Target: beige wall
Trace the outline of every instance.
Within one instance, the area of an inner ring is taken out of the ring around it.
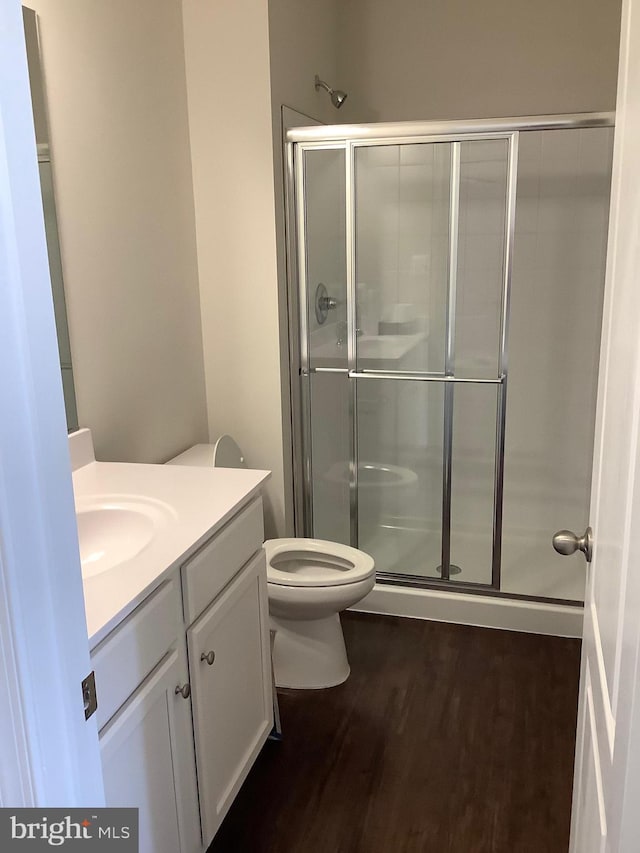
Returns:
[[[280,397],[283,458],[285,526],[282,532],[293,535],[293,497],[292,418],[290,400],[287,328],[287,283],[284,205],[283,152],[282,143],[284,126],[309,125],[319,122],[329,124],[338,122],[339,113],[332,105],[326,91],[314,89],[315,74],[337,89],[341,85],[336,81],[338,57],[338,0],[269,0],[269,32],[274,185],[279,315],[282,319],[281,350],[281,392]],[[283,118],[283,107],[289,108]]]
[[[225,432],[232,433],[243,449],[249,466],[268,468],[274,473],[267,489],[267,535],[291,531],[291,458],[286,363],[286,327],[281,336],[279,316],[285,317],[286,296],[281,133],[281,105],[287,105],[318,120],[335,120],[328,98],[313,90],[315,72],[333,79],[337,62],[336,1],[244,0],[204,4],[198,0],[184,0],[183,7],[196,218],[210,440]]]
[[[33,4],[39,16],[62,253],[80,425],[92,427],[98,459],[161,462],[193,443],[206,439],[206,418],[193,205],[180,8],[179,0],[140,0],[133,5],[125,0],[37,0]]]
[[[349,91],[349,98],[341,111],[343,120],[362,121],[503,116],[614,109],[620,20],[620,0],[489,0],[480,3],[469,0],[395,0],[346,0],[341,4],[339,78],[341,87]]]
[[[285,105],[326,124],[338,122],[339,113],[331,104],[327,93],[314,89],[314,78],[317,74],[330,85],[340,89],[340,84],[336,80],[338,57],[338,40],[337,36],[339,19],[338,0],[269,0],[269,33],[271,92],[275,131],[280,132],[280,106]]]
[[[183,8],[199,268],[209,429],[212,440],[225,431],[234,435],[251,467],[272,469],[273,475],[267,487],[266,535],[283,528],[284,502],[279,339],[271,109],[270,105],[267,0],[220,0],[204,3],[200,0],[184,0]]]

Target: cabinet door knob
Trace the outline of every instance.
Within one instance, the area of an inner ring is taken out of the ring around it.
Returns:
[[[212,650],[207,653],[202,653],[200,658],[201,662],[205,662],[210,666],[214,664],[215,658],[215,652]]]
[[[175,695],[181,695],[185,699],[189,698],[191,692],[189,683],[186,683],[182,686],[178,685],[175,689]]]

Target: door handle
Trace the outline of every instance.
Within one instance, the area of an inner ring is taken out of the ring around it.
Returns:
[[[215,651],[210,651],[207,653],[203,652],[200,658],[201,662],[206,662],[210,666],[212,666],[215,660]]]
[[[561,530],[555,533],[552,540],[554,549],[561,555],[570,555],[579,550],[584,554],[587,562],[590,563],[592,559],[593,549],[593,533],[591,527],[588,526],[583,536],[579,537],[571,531],[567,530]]]

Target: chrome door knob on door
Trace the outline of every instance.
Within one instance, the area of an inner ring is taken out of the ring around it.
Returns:
[[[570,555],[579,550],[583,552],[587,562],[591,563],[593,544],[593,535],[592,530],[589,526],[581,538],[571,531],[567,530],[559,530],[553,537],[552,541],[554,549],[561,555]]]

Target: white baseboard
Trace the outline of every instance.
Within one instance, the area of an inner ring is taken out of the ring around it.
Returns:
[[[582,638],[583,611],[581,607],[433,590],[419,589],[377,584],[371,593],[350,610],[391,615],[514,631],[556,636]]]

